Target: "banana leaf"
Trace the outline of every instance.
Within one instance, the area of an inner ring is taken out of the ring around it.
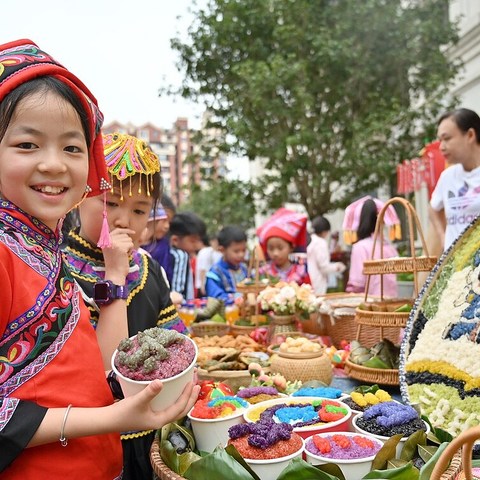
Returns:
[[[370,472],[361,479],[363,480],[371,479],[382,480],[419,480],[419,473],[418,469],[413,466],[412,462],[408,462],[407,464],[398,468],[391,469],[387,470],[375,470]]]
[[[309,464],[300,458],[294,458],[289,464],[281,473],[277,478],[277,480],[345,480],[345,479],[339,467],[333,464],[313,466]],[[333,468],[326,468],[330,473],[325,472],[325,467],[335,467]]]
[[[375,394],[379,389],[380,388],[378,384],[375,384],[371,385],[362,385],[355,388],[354,391],[360,393],[364,395],[368,393],[370,393]]]
[[[408,437],[404,444],[400,455],[400,459],[408,462],[414,459],[417,454],[419,446],[425,446],[427,443],[426,439],[427,439],[426,433],[422,430],[418,430]]]
[[[438,459],[448,444],[448,442],[443,442],[437,449],[433,455],[423,466],[420,470],[419,476],[419,480],[429,480],[434,467],[438,460]]]
[[[377,453],[372,463],[372,470],[382,470],[387,468],[388,461],[394,459],[396,456],[396,448],[402,436],[400,433],[391,437],[386,441],[382,447]]]
[[[181,475],[188,469],[190,465],[201,457],[193,451],[195,447],[195,443],[192,431],[179,423],[181,422],[173,422],[166,425],[159,430],[160,454],[163,461],[171,470]],[[191,451],[180,454],[177,453],[175,447],[168,439],[169,432],[179,430],[187,439]]]
[[[192,463],[183,476],[189,480],[208,480],[217,479],[240,480],[261,480],[252,472],[250,472],[222,447],[218,447],[212,453],[207,455]]]

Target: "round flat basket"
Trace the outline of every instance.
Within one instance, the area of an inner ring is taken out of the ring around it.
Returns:
[[[411,306],[413,302],[412,299],[390,299],[365,303],[364,306],[368,305],[371,309],[369,310],[358,307],[355,310],[355,321],[359,324],[380,327],[404,327],[406,324],[410,314],[410,311],[402,312],[395,311],[395,309],[407,304]]]
[[[250,335],[250,333],[254,331],[256,327],[255,325],[250,326],[242,325],[238,325],[232,324],[230,327],[230,334],[234,336],[243,335]]]
[[[248,370],[219,370],[209,371],[199,368],[197,372],[198,376],[198,380],[213,380],[213,381],[225,383],[231,387],[235,392],[240,387],[248,387],[251,382],[251,376]],[[264,372],[267,373],[269,372],[269,368],[263,368]]]
[[[287,358],[277,354],[272,357],[270,367],[272,372],[279,373],[284,376],[287,381],[293,381],[298,380],[305,382],[312,380],[319,380],[327,384],[331,383],[333,376],[333,371],[330,359],[327,354],[321,353],[315,357],[306,360],[301,358]]]
[[[278,351],[277,353],[280,357],[292,359],[309,359],[316,358],[320,356],[324,353],[323,349],[316,352],[303,352],[293,353]]]
[[[417,257],[403,257],[372,260],[368,260],[364,261],[363,272],[365,275],[409,272],[424,271],[431,271],[436,264],[438,259],[437,257],[429,256],[421,256]]]
[[[230,330],[230,326],[227,324],[217,322],[209,321],[203,321],[205,322],[193,323],[190,327],[193,336],[199,337],[208,336],[213,336],[217,335],[220,336],[227,335]]]
[[[237,291],[242,294],[247,294],[252,293],[256,295],[257,295],[268,286],[268,284],[260,283],[256,283],[246,284],[238,283],[236,286]]]
[[[163,461],[160,454],[159,446],[158,437],[156,436],[152,444],[150,452],[150,461],[154,472],[158,479],[163,480],[184,480],[184,478],[178,474],[172,471]]]
[[[361,366],[352,362],[347,359],[344,368],[346,374],[351,378],[352,378],[369,383],[385,385],[399,385],[399,371],[396,369],[378,369]]]

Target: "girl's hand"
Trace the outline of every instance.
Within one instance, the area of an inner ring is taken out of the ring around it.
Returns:
[[[135,233],[133,230],[124,228],[115,228],[110,233],[112,245],[110,247],[102,249],[105,263],[105,278],[111,280],[116,284],[124,284],[129,271],[129,256],[134,248],[134,244],[131,235]]]
[[[129,397],[114,404],[113,407],[118,409],[116,416],[118,420],[118,426],[117,430],[124,431],[137,430],[158,429],[162,427],[166,424],[185,416],[192,407],[197,399],[201,387],[190,382],[186,385],[182,393],[174,403],[166,409],[158,411],[153,411],[149,403],[161,390],[164,386],[160,380],[155,380],[148,385],[144,390],[132,397]]]

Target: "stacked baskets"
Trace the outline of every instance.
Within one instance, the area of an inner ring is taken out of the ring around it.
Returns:
[[[391,311],[390,304],[413,303],[413,299],[383,299],[383,274],[411,272],[414,276],[414,295],[418,297],[419,287],[418,273],[431,270],[436,265],[437,257],[429,256],[428,250],[417,215],[412,205],[406,200],[397,196],[388,201],[379,213],[374,234],[374,244],[372,250],[372,260],[365,261],[363,272],[367,277],[365,304],[367,304],[370,275],[382,275],[382,294],[379,300],[375,301],[375,305],[381,305],[386,308],[369,310],[357,307],[355,311],[355,321],[357,325],[356,339],[362,344],[362,333],[366,331],[375,336],[377,342],[394,334],[396,339],[393,343],[398,343],[401,328],[406,326],[409,316],[409,312],[403,312]],[[384,217],[388,207],[396,202],[405,208],[407,214],[411,257],[373,259],[377,241],[380,241],[380,249],[383,257],[383,242]],[[399,385],[399,374],[398,369],[383,369],[371,368],[356,364],[347,359],[345,367],[346,373],[351,377],[361,381],[386,385]],[[419,236],[426,256],[417,256],[415,249],[415,229]]]

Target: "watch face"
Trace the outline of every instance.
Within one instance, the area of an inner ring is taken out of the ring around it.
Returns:
[[[109,300],[109,291],[110,289],[108,283],[104,282],[99,282],[94,285],[94,299],[97,301],[105,301]]]

